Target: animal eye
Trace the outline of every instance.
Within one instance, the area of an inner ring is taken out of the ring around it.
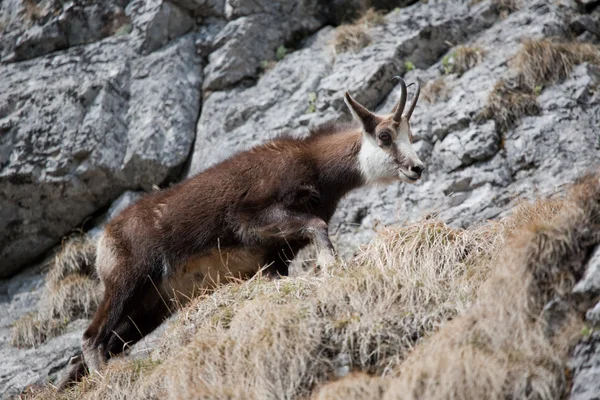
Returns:
[[[391,141],[391,135],[387,132],[383,132],[379,134],[379,138],[382,143],[385,144],[389,144]]]

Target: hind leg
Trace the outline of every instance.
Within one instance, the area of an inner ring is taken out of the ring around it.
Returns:
[[[66,368],[66,371],[63,375],[58,381],[56,385],[59,392],[63,391],[69,386],[77,382],[83,378],[87,373],[87,367],[82,354],[80,353],[75,356],[71,357]]]
[[[143,299],[137,307],[133,307],[126,311],[123,317],[109,339],[105,347],[105,356],[109,358],[125,351],[128,347],[132,346],[161,325],[171,312],[163,302],[163,298],[166,302],[166,296],[157,294],[153,289],[147,288],[148,291]]]
[[[123,286],[121,290],[107,285],[104,299],[91,324],[84,334],[82,347],[85,360],[90,371],[100,370],[111,356],[123,352],[127,344],[131,345],[136,342],[159,326],[170,311],[162,301],[162,297],[157,288],[160,282],[154,283],[149,276],[133,287],[128,288]]]
[[[91,323],[83,335],[82,342],[82,351],[85,362],[90,371],[99,371],[105,366],[107,359],[105,352],[106,345],[113,331],[118,325],[124,306],[124,301],[131,300],[132,296],[123,295],[110,284],[105,284],[105,292],[104,297],[97,310]]]

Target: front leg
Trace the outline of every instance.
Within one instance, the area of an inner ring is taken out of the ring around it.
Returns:
[[[277,208],[268,211],[261,219],[262,224],[256,230],[261,241],[268,242],[274,239],[284,239],[287,241],[300,241],[307,240],[316,247],[317,255],[317,266],[327,271],[336,261],[336,254],[328,234],[328,225],[324,220],[314,215]]]

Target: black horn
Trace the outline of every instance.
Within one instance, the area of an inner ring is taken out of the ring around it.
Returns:
[[[399,81],[401,88],[401,95],[399,100],[393,111],[394,115],[392,117],[395,122],[400,122],[406,103],[407,97],[407,87],[405,81],[399,76],[395,76],[392,78],[392,82]]]
[[[416,84],[416,90],[412,100],[409,108],[405,114],[402,116],[408,120],[410,120],[411,117],[416,105],[418,99],[420,94],[420,86],[418,82]]]

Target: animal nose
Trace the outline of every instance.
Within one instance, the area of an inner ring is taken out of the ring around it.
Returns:
[[[425,168],[424,165],[415,165],[410,168],[410,171],[415,173],[418,177],[421,177],[422,173]]]

